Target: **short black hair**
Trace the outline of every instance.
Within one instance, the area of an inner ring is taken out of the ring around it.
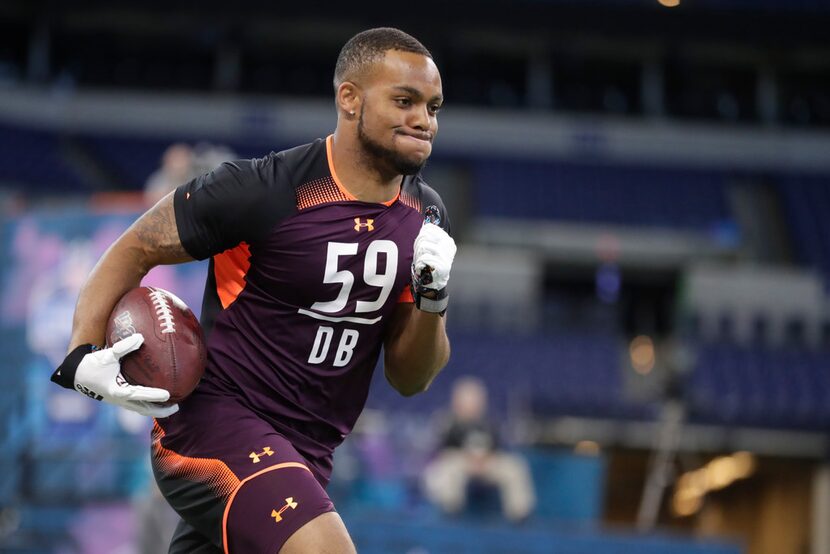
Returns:
[[[363,70],[369,65],[382,59],[387,51],[394,50],[419,54],[432,58],[431,52],[412,36],[398,29],[389,27],[382,27],[367,30],[359,33],[351,38],[342,48],[337,59],[334,77],[335,92],[341,83],[348,80],[350,76]]]

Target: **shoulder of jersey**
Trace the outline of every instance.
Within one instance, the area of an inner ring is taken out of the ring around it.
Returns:
[[[412,195],[419,197],[424,205],[427,205],[437,203],[441,203],[440,195],[418,174],[406,180],[402,191],[410,190]]]
[[[419,175],[404,178],[401,194],[402,200],[407,204],[419,211],[423,211],[423,209],[431,205],[444,206],[440,196],[433,188],[429,186],[423,178]]]
[[[320,164],[321,144],[324,149],[324,142],[320,139],[313,142],[278,152],[273,151],[263,157],[226,163],[243,169],[244,164],[248,164],[258,182],[269,187],[275,184],[279,184],[293,188],[297,186],[296,179],[302,179],[311,173],[315,173]]]
[[[327,170],[327,162],[324,139],[317,139],[310,143],[284,150],[277,153],[272,152],[270,156],[279,162],[290,175],[295,176],[300,176]]]
[[[401,201],[418,211],[425,221],[438,225],[451,234],[451,228],[449,218],[446,212],[446,208],[439,194],[422,179],[419,174],[405,180],[401,195]]]

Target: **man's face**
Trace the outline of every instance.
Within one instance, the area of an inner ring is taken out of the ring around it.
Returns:
[[[419,54],[389,50],[383,60],[375,64],[362,85],[364,95],[357,128],[358,138],[365,151],[381,169],[398,174],[409,175],[417,173],[425,164],[431,152],[432,142],[437,131],[437,114],[443,101],[440,74],[432,59]]]

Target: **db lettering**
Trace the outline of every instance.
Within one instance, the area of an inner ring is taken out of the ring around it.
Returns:
[[[344,329],[337,342],[337,346],[334,353],[332,365],[335,367],[344,367],[351,361],[359,336],[359,332],[353,329]],[[308,359],[308,364],[321,364],[327,359],[332,345],[335,332],[334,328],[326,326],[319,326],[310,355]]]

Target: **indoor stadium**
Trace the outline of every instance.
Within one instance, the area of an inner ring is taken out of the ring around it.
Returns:
[[[426,223],[443,223],[457,244],[444,319],[451,357],[424,392],[402,395],[384,374],[389,345],[378,357],[365,406],[351,433],[338,434],[326,493],[360,554],[830,554],[830,0],[486,0],[422,4],[235,1],[3,0],[0,4],[0,253],[7,263],[0,276],[0,552],[12,554],[166,554],[180,519],[155,481],[150,461],[154,419],[55,385],[53,371],[65,366],[79,294],[97,262],[142,213],[234,160],[260,159],[331,135],[342,123],[362,137],[365,114],[340,110],[347,100],[335,63],[347,40],[368,29],[394,26],[420,41],[439,72],[442,94],[426,115],[441,126],[421,176],[443,199]],[[382,304],[390,292],[391,253],[366,262],[364,275],[339,268],[330,248],[324,281],[343,293],[311,316],[323,322],[365,321],[340,314],[351,287],[383,287],[355,305]],[[171,291],[204,319],[205,283],[219,280],[217,254],[202,261],[154,267],[141,283]],[[308,363],[317,363],[337,348],[331,374],[348,366],[357,339],[320,325]],[[263,530],[298,515],[306,499],[280,491],[264,514]],[[265,444],[244,451],[246,463],[272,465],[281,453]],[[381,219],[354,217],[354,237],[381,231]],[[227,543],[209,552],[257,553]],[[409,301],[422,292],[405,272]],[[327,149],[332,182],[342,187]]]

